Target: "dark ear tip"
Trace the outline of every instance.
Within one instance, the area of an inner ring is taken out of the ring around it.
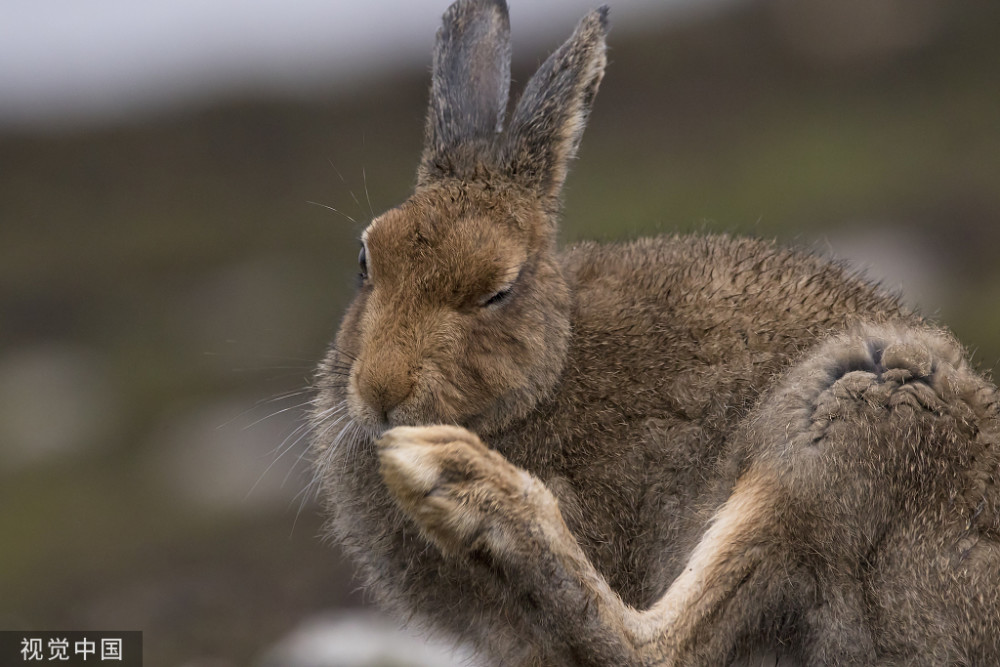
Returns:
[[[609,6],[605,4],[592,11],[583,18],[580,25],[580,29],[593,33],[596,33],[602,37],[607,35],[609,28]]]
[[[607,33],[609,26],[609,21],[608,17],[610,9],[609,5],[605,4],[598,7],[596,11],[600,25]]]

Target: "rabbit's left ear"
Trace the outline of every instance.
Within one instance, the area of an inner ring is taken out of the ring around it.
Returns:
[[[508,11],[505,0],[458,0],[444,13],[442,26],[438,31],[433,57],[431,94],[425,133],[425,145],[418,174],[418,184],[442,176],[470,177],[477,164],[492,152],[496,137],[501,130],[508,99],[510,82],[510,33]]]
[[[544,200],[555,200],[559,194],[566,177],[569,162],[576,154],[606,63],[607,6],[602,6],[582,19],[572,36],[546,60],[529,81],[511,117],[503,151],[503,166],[513,178],[532,189]]]

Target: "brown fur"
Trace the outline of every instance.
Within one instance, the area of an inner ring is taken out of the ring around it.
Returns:
[[[491,112],[505,107],[509,72],[506,6],[494,0],[461,0],[448,11],[438,38],[426,148],[413,198],[373,221],[364,234],[367,275],[317,376],[313,450],[334,537],[345,546],[382,604],[431,628],[470,640],[494,664],[579,665],[725,664],[772,652],[806,664],[995,664],[1000,658],[1000,426],[997,389],[968,366],[960,344],[837,264],[761,241],[717,236],[673,236],[612,245],[585,243],[560,251],[554,246],[559,192],[603,73],[606,9],[593,12],[533,77],[502,133],[490,125]]]

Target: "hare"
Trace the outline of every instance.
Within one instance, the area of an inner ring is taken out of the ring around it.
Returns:
[[[1000,425],[997,388],[971,368],[958,341],[838,264],[762,241],[724,236],[676,236],[556,248],[560,193],[604,73],[607,8],[592,11],[534,74],[508,118],[509,20],[504,0],[459,0],[447,10],[435,44],[426,139],[412,198],[374,219],[361,235],[360,286],[316,378],[312,452],[332,536],[346,548],[379,602],[402,616],[471,643],[489,665],[724,665],[768,655],[807,665],[984,665],[1000,663]]]

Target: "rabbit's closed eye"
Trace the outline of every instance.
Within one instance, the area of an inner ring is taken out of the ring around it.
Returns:
[[[499,289],[483,301],[482,304],[485,307],[498,306],[511,297],[514,290],[514,283],[512,282]]]

